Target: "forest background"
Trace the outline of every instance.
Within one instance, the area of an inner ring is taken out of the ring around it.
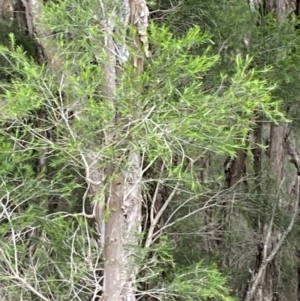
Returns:
[[[300,300],[299,189],[300,163],[298,150],[299,146],[300,35],[299,30],[300,0],[186,0],[182,1],[156,0],[47,0],[0,0],[0,301],[66,300],[143,301],[170,300],[245,301]]]

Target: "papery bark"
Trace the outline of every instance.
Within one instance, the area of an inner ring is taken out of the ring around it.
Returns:
[[[98,216],[97,224],[103,233],[99,233],[104,238],[103,242],[104,256],[104,276],[102,296],[102,300],[109,301],[114,301],[121,300],[132,301],[136,300],[136,276],[138,272],[138,266],[135,260],[135,254],[139,245],[138,235],[141,230],[141,215],[142,197],[141,190],[142,168],[141,158],[139,153],[131,150],[123,164],[126,162],[126,167],[119,171],[113,163],[108,163],[105,173],[107,178],[108,192],[106,196],[106,200],[105,209],[108,215],[107,219],[103,226],[103,217],[100,220],[99,216],[104,216],[102,211]],[[104,63],[104,78],[103,89],[105,97],[105,101],[110,105],[115,114],[114,122],[118,122],[120,117],[115,99],[118,83],[122,77],[122,64],[126,63],[126,45],[116,45],[113,36],[113,31],[120,29],[115,27],[113,18],[106,21],[105,45],[107,56],[107,62]],[[143,56],[147,54],[147,40],[146,31],[148,24],[148,9],[145,1],[139,0],[135,1],[124,1],[120,10],[119,21],[122,20],[122,27],[126,28],[130,23],[136,30],[135,42],[132,46],[138,51],[140,55],[131,57],[133,64],[136,69],[136,74],[140,74],[143,69]],[[112,131],[105,131],[105,144],[115,144],[118,135]],[[95,210],[104,210],[96,205]],[[136,87],[137,92],[140,87]]]

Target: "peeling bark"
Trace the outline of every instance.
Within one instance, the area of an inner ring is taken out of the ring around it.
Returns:
[[[138,266],[135,260],[135,254],[139,245],[138,235],[141,230],[141,218],[142,195],[141,190],[142,166],[140,154],[132,150],[123,164],[126,162],[126,167],[121,171],[112,163],[108,163],[105,170],[106,184],[108,188],[108,192],[105,199],[105,212],[107,215],[107,219],[103,224],[103,204],[99,205],[95,203],[95,211],[96,221],[102,237],[102,246],[104,250],[104,279],[101,300],[110,301],[124,300],[129,301],[135,301],[136,281],[136,276],[138,272]],[[106,21],[105,47],[107,54],[107,61],[104,65],[104,80],[103,88],[105,99],[115,113],[114,122],[118,122],[119,115],[117,111],[117,104],[114,102],[116,94],[118,79],[121,79],[122,65],[126,56],[116,57],[115,44],[113,36],[113,32],[115,28],[113,18]],[[149,13],[145,1],[136,1],[124,2],[122,7],[124,11],[121,12],[124,28],[128,25],[126,22],[130,22],[136,28],[135,47],[139,50],[140,56],[133,56],[133,63],[139,75],[143,69],[143,56],[146,50],[142,48],[147,46],[147,42],[146,30],[148,25],[147,20]],[[118,134],[112,131],[105,131],[105,145],[115,144]],[[100,184],[100,186],[95,188],[95,197],[102,192],[101,186],[104,184]],[[119,44],[118,53],[123,52],[119,49],[126,49],[126,45],[122,48]],[[101,172],[95,170],[98,179]],[[130,13],[130,18],[126,17],[126,13]],[[125,11],[130,6],[130,11]]]

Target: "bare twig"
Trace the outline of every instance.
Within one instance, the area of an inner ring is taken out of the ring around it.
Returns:
[[[164,212],[170,203],[177,192],[180,182],[178,180],[172,192],[169,196],[168,198],[158,212],[150,226],[145,244],[146,249],[147,248],[151,246],[153,238],[153,236],[155,228]]]
[[[244,301],[250,301],[252,298],[257,289],[263,275],[268,265],[274,258],[283,244],[286,239],[287,235],[290,233],[293,228],[298,211],[299,203],[299,180],[300,176],[298,174],[296,181],[296,192],[297,196],[294,201],[294,208],[290,223],[287,229],[282,233],[280,238],[279,240],[271,252],[267,257],[264,249],[264,258],[259,268],[257,273],[254,276],[254,278],[252,284],[250,285],[245,297]],[[273,211],[272,218],[272,222],[274,218],[274,213]],[[265,249],[265,247],[267,243],[267,237],[264,247]],[[268,233],[270,236],[270,229],[268,229]],[[270,225],[271,227],[271,222]]]

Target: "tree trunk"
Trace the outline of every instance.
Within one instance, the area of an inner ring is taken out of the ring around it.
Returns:
[[[13,4],[14,4],[12,0],[0,0],[0,21],[9,22],[10,24],[13,20],[13,13],[14,9]]]
[[[283,167],[284,151],[285,133],[285,129],[286,129],[285,125],[273,125],[275,124],[271,125],[270,149],[269,153],[270,157],[270,166],[272,175],[275,179],[278,185],[280,185],[283,177]]]
[[[246,162],[247,154],[245,150],[244,149],[240,149],[237,153],[237,155],[234,159],[230,159],[225,167],[225,170],[227,187],[230,188],[234,186],[240,182],[244,177],[246,174]]]
[[[261,233],[261,241],[258,242],[257,250],[255,274],[253,279],[250,282],[247,288],[247,291],[244,297],[245,301],[255,300],[256,301],[273,301],[273,280],[275,269],[275,262],[276,254],[279,248],[279,244],[277,238],[279,233],[273,229],[274,210],[272,214],[270,223],[267,223],[262,226]],[[270,137],[269,156],[271,176],[274,180],[277,189],[280,190],[282,182],[283,174],[284,144],[285,140],[285,125],[275,125],[271,125]],[[278,204],[273,203],[274,209]]]
[[[283,175],[284,147],[285,131],[285,125],[271,125],[269,154],[270,158],[270,163],[271,177],[273,177],[278,190],[280,191],[282,183]],[[256,297],[254,300],[260,301],[258,300],[264,301],[273,300],[273,279],[276,265],[275,264],[276,256],[274,256],[272,260],[269,262],[261,279],[261,283],[260,288]],[[259,242],[257,260],[257,266],[260,266],[265,258],[265,256],[270,254],[274,247],[277,242],[277,237],[279,233],[273,229],[271,229],[272,225],[264,224],[262,231],[262,242]],[[263,256],[265,247],[267,247],[267,252]],[[273,206],[277,206],[274,203]]]
[[[138,266],[134,259],[139,245],[138,235],[141,230],[141,217],[142,196],[141,191],[142,165],[140,154],[132,150],[123,162],[127,166],[121,170],[116,167],[113,162],[109,163],[103,172],[97,172],[101,175],[105,174],[105,178],[108,189],[105,198],[105,207],[95,202],[96,216],[96,221],[100,230],[103,244],[104,254],[104,277],[102,295],[102,301],[118,301],[122,300],[131,301],[135,301],[136,283],[136,276],[138,272]],[[115,99],[118,79],[120,79],[122,70],[121,61],[120,57],[116,57],[115,46],[115,42],[113,36],[113,31],[119,29],[114,27],[114,19],[107,20],[105,44],[108,59],[104,66],[104,75],[105,81],[103,85],[103,89],[106,100],[115,112],[114,122],[118,122],[119,113]],[[145,1],[140,0],[138,1],[133,0],[129,2],[125,0],[123,4],[122,12],[119,6],[123,19],[119,17],[123,22],[122,27],[126,28],[129,22],[136,27],[137,34],[135,38],[135,46],[142,55],[142,48],[147,46],[146,41],[147,18],[149,13]],[[105,144],[110,145],[116,143],[118,139],[118,134],[112,131],[105,132]],[[141,73],[143,69],[143,55],[137,57],[133,56],[132,60],[137,74]],[[103,186],[102,182],[93,192],[97,201],[97,194],[101,198]],[[104,209],[108,215],[107,221],[103,223]],[[97,168],[99,162],[93,165]],[[131,8],[128,12],[126,8]],[[126,16],[130,11],[130,15]]]
[[[287,147],[288,153],[290,157],[290,162],[294,165],[296,169],[296,173],[293,180],[292,185],[291,183],[289,194],[292,199],[299,203],[299,184],[298,179],[300,175],[300,161],[298,153],[296,149],[296,145],[295,140],[292,129],[292,127],[291,127],[287,136],[286,143],[287,141]],[[298,243],[298,246],[296,250],[295,255],[297,266],[297,300],[300,301],[300,246]],[[300,214],[298,211],[297,213],[297,219],[298,217],[297,223],[299,227],[300,224]],[[290,212],[291,207],[289,204],[288,209]]]

